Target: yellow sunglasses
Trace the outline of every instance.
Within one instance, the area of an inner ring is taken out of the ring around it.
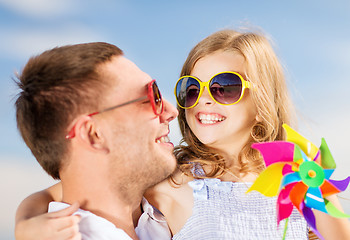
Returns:
[[[230,71],[225,71],[214,75],[209,81],[205,82],[200,81],[199,79],[193,76],[184,76],[180,78],[177,82],[175,86],[175,94],[178,105],[182,108],[187,109],[194,107],[198,102],[202,94],[205,86],[208,90],[209,94],[214,101],[219,104],[224,105],[232,105],[238,103],[242,98],[246,89],[251,87],[251,83],[243,79],[243,77],[238,73]]]

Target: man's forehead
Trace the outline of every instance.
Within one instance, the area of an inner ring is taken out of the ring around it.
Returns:
[[[144,72],[139,69],[135,63],[123,56],[115,56],[117,57],[113,57],[111,61],[105,65],[106,68],[104,69],[105,74],[109,75],[109,78],[118,80],[117,84],[130,85],[137,87],[135,86],[143,86],[145,85],[152,80],[150,76]]]
[[[133,96],[138,96],[145,93],[145,86],[152,80],[149,75],[139,69],[135,63],[123,56],[114,57],[102,67],[102,73],[108,84],[114,99],[116,96],[127,99]]]

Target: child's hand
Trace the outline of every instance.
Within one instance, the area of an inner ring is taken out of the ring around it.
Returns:
[[[56,212],[48,213],[43,214],[35,217],[30,218],[26,220],[22,220],[17,223],[15,229],[15,234],[16,240],[42,240],[46,239],[55,240],[81,240],[81,235],[79,231],[79,226],[80,216],[76,215],[72,215],[79,207],[79,203],[74,203],[74,204],[65,209]]]

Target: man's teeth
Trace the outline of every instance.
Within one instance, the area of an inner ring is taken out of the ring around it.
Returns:
[[[223,121],[224,119],[225,121],[225,117],[217,115],[218,114],[199,114],[198,118],[201,123],[204,124],[212,124]]]
[[[170,138],[168,136],[164,136],[159,138],[156,140],[156,143],[169,143],[170,142]]]

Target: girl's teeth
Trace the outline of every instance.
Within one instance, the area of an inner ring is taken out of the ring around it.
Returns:
[[[218,114],[199,114],[198,118],[201,123],[204,124],[212,124],[223,121],[224,119],[225,121],[225,117],[217,115]]]

